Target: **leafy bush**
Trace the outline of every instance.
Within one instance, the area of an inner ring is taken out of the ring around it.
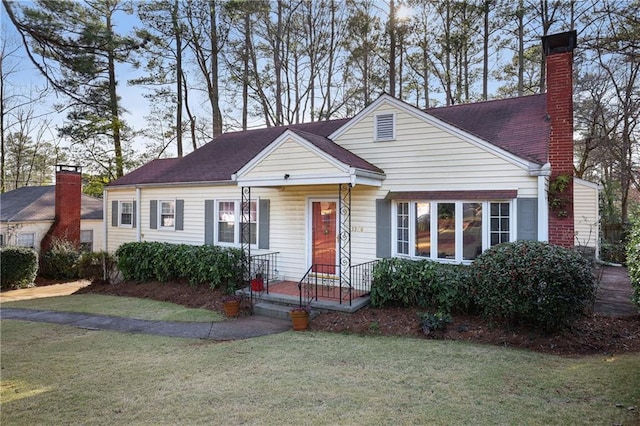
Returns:
[[[468,266],[462,265],[442,264],[428,260],[421,260],[417,261],[397,258],[379,260],[373,270],[373,283],[371,291],[371,303],[373,307],[392,306],[417,307],[428,307],[448,313],[455,311],[466,311],[470,304],[467,287],[469,281]]]
[[[625,250],[626,250],[626,245],[622,242],[614,243],[610,243],[606,241],[602,241],[600,248],[600,257],[603,261],[608,262],[622,264],[626,264],[627,262]]]
[[[110,282],[109,278],[116,264],[114,256],[106,252],[86,252],[81,254],[78,263],[78,272],[80,278],[91,280],[100,280],[105,279]]]
[[[198,246],[152,242],[135,242],[121,245],[115,253],[118,260],[118,267],[123,274],[125,279],[141,282],[155,280],[165,282],[176,279],[187,279],[191,285],[206,283],[213,288],[225,286],[228,292],[237,289],[242,281],[242,265],[243,255],[241,249],[229,248],[222,248],[208,245]]]
[[[484,252],[476,259],[471,268],[472,282],[472,290],[477,304],[486,317],[513,323],[522,323],[536,326],[548,331],[568,325],[593,303],[596,291],[589,261],[574,251],[540,242],[530,241],[519,241],[512,243],[506,243],[495,246]]]
[[[77,261],[79,260],[80,254],[76,247],[69,240],[55,238],[52,242],[51,248],[41,255],[41,270],[40,272],[42,276],[54,279],[73,279],[78,277]]]
[[[640,215],[639,215],[633,219],[631,231],[629,235],[627,247],[627,262],[629,274],[634,292],[631,300],[640,308]]]
[[[451,315],[439,311],[434,313],[420,313],[418,314],[423,332],[426,336],[430,336],[432,332],[437,332],[442,331],[443,333],[448,324],[452,323],[452,319]]]
[[[33,249],[25,247],[3,247],[0,251],[0,287],[4,290],[23,288],[32,286],[36,277],[38,270],[38,259],[37,254]]]

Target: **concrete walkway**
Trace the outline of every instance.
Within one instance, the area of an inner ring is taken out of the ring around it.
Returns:
[[[631,298],[633,291],[627,269],[621,266],[603,266],[602,276],[598,290],[594,307],[594,312],[601,315],[613,317],[618,317],[631,316],[639,313],[639,309],[631,302]]]
[[[164,336],[216,340],[233,340],[244,339],[283,332],[291,329],[290,321],[281,320],[255,315],[230,321],[214,322],[175,322],[144,320],[109,316],[78,313],[47,311],[12,308],[0,308],[0,318],[60,324],[93,330],[108,330],[129,333],[147,334]]]

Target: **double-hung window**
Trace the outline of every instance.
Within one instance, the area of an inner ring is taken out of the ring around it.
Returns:
[[[16,245],[19,246],[24,247],[35,248],[35,233],[18,233],[17,236],[16,241]]]
[[[237,245],[241,243],[241,236],[242,202],[235,200],[222,200],[217,202],[217,218],[216,223],[217,229],[216,233],[217,239],[217,243],[233,245]],[[250,244],[256,245],[257,241],[257,220],[258,214],[256,201],[251,201],[250,210],[250,214],[245,217],[244,221],[249,223],[249,232]]]
[[[163,202],[162,200],[158,202],[159,204],[159,219],[158,221],[160,229],[175,230],[175,200],[168,201],[164,200]]]
[[[93,250],[93,230],[81,230],[80,233],[80,250],[83,252],[92,252]]]
[[[120,201],[119,208],[119,226],[126,227],[133,227],[133,201]]]
[[[460,262],[471,261],[490,246],[512,240],[514,234],[512,228],[512,203],[508,201],[449,201],[407,200],[395,202],[394,228],[395,254],[401,256]]]

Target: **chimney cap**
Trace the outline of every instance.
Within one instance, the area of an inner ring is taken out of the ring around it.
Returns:
[[[82,167],[77,165],[67,165],[60,164],[56,165],[56,173],[65,172],[76,173],[81,174],[82,170]]]
[[[546,56],[548,56],[557,53],[571,52],[577,46],[577,31],[575,30],[549,35],[542,37],[543,48]]]

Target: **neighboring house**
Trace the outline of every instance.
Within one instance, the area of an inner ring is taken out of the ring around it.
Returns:
[[[557,175],[573,175],[572,62],[575,32],[545,37],[548,59],[548,94],[423,110],[384,94],[353,118],[269,128],[224,134],[183,158],[154,160],[105,187],[106,249],[113,253],[123,242],[150,241],[242,247],[253,256],[277,252],[277,277],[298,282],[310,271],[336,277],[345,285],[357,280],[355,266],[389,256],[467,264],[486,249],[501,242],[528,239],[546,241],[572,248],[575,242],[597,248],[598,222],[598,186],[575,178],[561,195],[566,200],[561,213],[550,209],[547,188]],[[244,240],[240,230],[243,223],[249,227]]]
[[[102,250],[104,243],[103,201],[100,199],[81,194],[81,175],[77,167],[57,166],[56,177],[56,185],[19,188],[15,190],[0,194],[0,243],[4,245],[32,247],[39,252],[43,244],[50,244],[52,237],[69,239],[83,250],[90,251]]]

